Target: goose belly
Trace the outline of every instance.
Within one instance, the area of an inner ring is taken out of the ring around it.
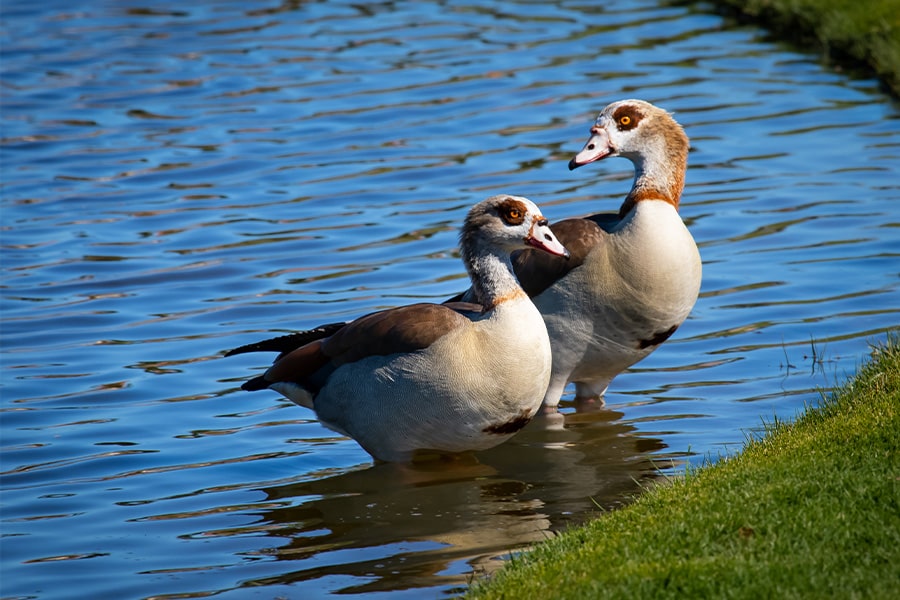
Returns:
[[[418,450],[460,452],[490,448],[506,440],[527,423],[540,406],[550,375],[550,345],[542,322],[536,311],[538,335],[531,335],[511,320],[482,323],[459,334],[448,334],[426,349],[407,354],[370,357],[338,368],[314,400],[314,410],[324,424],[353,438],[374,457],[388,461],[407,461]]]
[[[648,208],[641,201],[635,215],[609,236],[607,242],[589,254],[584,263],[533,300],[546,321],[553,352],[553,378],[565,376],[567,381],[591,383],[596,381],[599,394],[614,376],[645,357],[669,337],[688,316],[698,298],[701,276],[701,263],[696,244],[674,209],[668,204],[653,201]]]

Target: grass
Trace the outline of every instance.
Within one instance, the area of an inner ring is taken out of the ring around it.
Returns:
[[[835,64],[862,68],[878,77],[895,97],[900,96],[900,0],[712,0],[712,4],[743,20],[758,23],[774,32],[779,39],[820,50],[826,60]]]
[[[740,455],[700,469],[644,493],[631,506],[603,515],[586,526],[568,531],[514,559],[489,580],[473,583],[468,596],[476,599],[599,598],[896,598],[900,587],[900,341],[896,337],[874,350],[872,359],[844,386],[792,423],[771,423],[762,437],[749,440]]]

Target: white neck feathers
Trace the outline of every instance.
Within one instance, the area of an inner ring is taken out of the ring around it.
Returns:
[[[464,249],[462,258],[472,281],[472,286],[478,300],[483,306],[484,310],[488,310],[501,303],[517,297],[525,297],[525,294],[515,276],[508,251],[488,247],[484,244],[476,241],[467,253]]]

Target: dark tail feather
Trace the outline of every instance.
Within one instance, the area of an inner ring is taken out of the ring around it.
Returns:
[[[256,391],[266,389],[268,389],[271,383],[262,376],[258,376],[245,382],[241,386],[243,390],[248,391]]]
[[[225,357],[252,352],[277,352],[282,355],[290,352],[313,341],[331,336],[347,323],[341,322],[322,325],[310,330],[298,332],[242,346],[226,352]]]

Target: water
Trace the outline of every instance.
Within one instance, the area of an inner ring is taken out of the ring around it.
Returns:
[[[176,6],[96,0],[80,4],[4,2],[2,40],[2,596],[37,598],[324,597],[390,590],[392,599],[449,596],[517,550],[625,501],[660,468],[667,472],[732,452],[767,419],[789,418],[849,375],[898,321],[900,112],[872,80],[847,77],[750,29],[689,8],[632,0],[604,4],[501,2],[484,9],[476,3],[187,3]],[[613,383],[604,409],[580,410],[564,402],[565,425],[528,428],[511,442],[477,457],[418,469],[373,464],[362,450],[271,393],[243,394],[239,383],[263,367],[269,356],[220,357],[224,350],[264,337],[418,300],[442,300],[466,285],[456,250],[456,231],[469,205],[499,191],[527,195],[552,219],[618,208],[633,176],[628,161],[613,159],[569,173],[566,166],[602,105],[624,97],[642,97],[675,112],[693,141],[682,212],[705,258],[702,295],[691,317],[662,348]]]

